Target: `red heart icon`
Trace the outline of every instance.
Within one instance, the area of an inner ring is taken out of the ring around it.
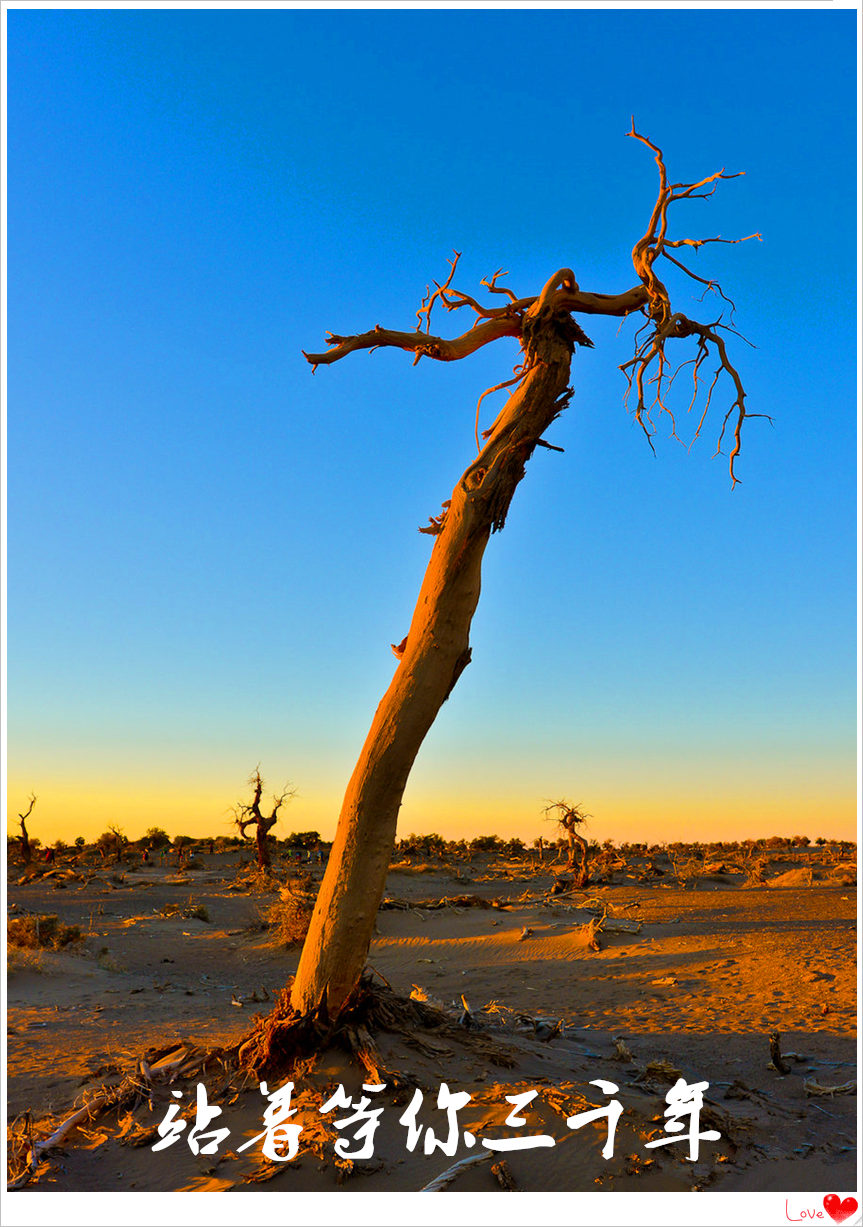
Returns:
[[[829,1194],[823,1198],[823,1204],[825,1209],[836,1224],[842,1223],[858,1210],[858,1203],[856,1199],[850,1196],[841,1201],[837,1194]]]

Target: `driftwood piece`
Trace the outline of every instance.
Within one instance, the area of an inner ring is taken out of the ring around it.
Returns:
[[[828,1086],[819,1084],[813,1079],[806,1079],[803,1084],[804,1091],[807,1096],[818,1097],[833,1097],[838,1094],[856,1094],[857,1088],[856,1079],[852,1079],[842,1084]]]
[[[396,897],[388,896],[384,898],[379,906],[379,910],[439,910],[447,907],[493,909],[508,910],[508,905],[494,899],[490,900],[475,894],[464,894],[453,896],[445,896],[438,898],[430,898],[412,902]]]
[[[636,921],[606,917],[603,927],[605,932],[614,932],[636,934],[640,933],[644,922],[640,920]]]
[[[419,1191],[423,1192],[440,1191],[447,1187],[464,1169],[490,1159],[493,1155],[489,1152],[475,1154],[461,1160],[452,1165]]]
[[[24,1172],[8,1184],[8,1189],[17,1189],[27,1184],[34,1174],[40,1159],[47,1151],[61,1144],[72,1130],[89,1118],[92,1113],[107,1105],[112,1096],[106,1093],[97,1096],[63,1120],[59,1126],[45,1139],[33,1142],[27,1155],[27,1164]]]

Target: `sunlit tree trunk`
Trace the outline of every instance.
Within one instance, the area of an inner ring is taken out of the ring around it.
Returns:
[[[393,851],[398,814],[409,773],[426,734],[470,659],[469,632],[480,593],[481,561],[491,532],[502,527],[526,463],[544,432],[569,401],[568,381],[574,341],[584,336],[567,312],[546,306],[545,298],[566,278],[566,270],[551,280],[523,326],[526,376],[497,417],[485,446],[457,483],[441,521],[411,624],[394,677],[378,708],[346,792],[331,853],[292,990],[292,1006],[305,1013],[325,999],[330,1014],[337,1013],[357,983],[365,963]]]

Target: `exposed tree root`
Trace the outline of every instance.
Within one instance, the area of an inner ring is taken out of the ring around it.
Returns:
[[[292,1008],[290,1002],[290,983],[281,993],[271,1014],[258,1017],[252,1030],[224,1055],[256,1078],[287,1074],[300,1062],[312,1060],[329,1047],[340,1047],[357,1056],[374,1080],[385,1080],[397,1085],[406,1081],[400,1074],[385,1069],[373,1038],[375,1033],[397,1034],[409,1044],[424,1051],[436,1051],[423,1040],[423,1032],[431,1032],[438,1038],[456,1038],[479,1056],[498,1066],[511,1067],[515,1064],[514,1053],[491,1036],[462,1026],[447,1014],[426,1002],[417,999],[400,997],[387,985],[378,983],[369,975],[364,975],[354,993],[335,1021],[330,1020],[323,1000],[314,1011],[302,1014]]]

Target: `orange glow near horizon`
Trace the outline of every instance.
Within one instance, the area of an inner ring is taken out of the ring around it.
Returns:
[[[584,802],[592,815],[586,828],[589,839],[629,842],[721,841],[795,834],[856,841],[857,819],[854,796],[837,788],[790,795],[768,790],[717,791],[709,795],[691,788],[673,794],[657,788],[637,789],[630,786],[588,795],[570,790],[570,800]],[[98,790],[66,781],[36,789],[38,800],[27,826],[30,834],[46,843],[96,838],[114,823],[132,840],[140,838],[149,827],[163,827],[170,835],[185,834],[198,838],[235,833],[230,802],[223,791],[155,788],[131,790],[118,783]],[[466,791],[426,794],[416,789],[402,808],[398,836],[435,832],[450,840],[490,834],[532,842],[537,836],[556,837],[557,828],[541,811],[549,798],[522,791],[508,793],[507,800]],[[274,834],[283,838],[292,831],[318,830],[324,839],[332,839],[342,795],[317,793],[298,796],[285,810]],[[9,781],[7,831],[11,837],[19,833],[18,813],[26,810],[30,791]]]

